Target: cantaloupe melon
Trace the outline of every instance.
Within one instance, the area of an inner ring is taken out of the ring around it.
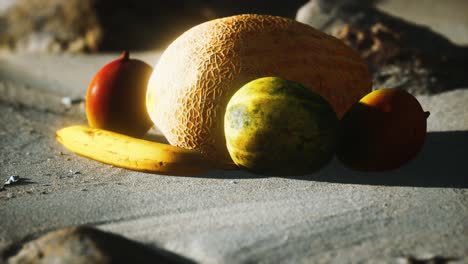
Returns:
[[[223,120],[226,106],[230,98],[238,89],[251,80],[266,76],[275,76],[298,82],[325,97],[340,116],[363,96],[371,91],[371,77],[366,64],[353,50],[338,40],[309,26],[286,18],[264,15],[240,15],[209,21],[194,27],[184,33],[171,44],[162,54],[150,79],[147,90],[147,109],[152,120],[171,144],[190,149],[197,149],[209,156],[230,161],[225,142]]]

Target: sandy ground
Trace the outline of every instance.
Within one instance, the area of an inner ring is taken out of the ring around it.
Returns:
[[[82,107],[78,104],[68,108],[61,103],[62,97],[80,98],[84,96],[89,80],[100,67],[119,54],[87,56],[83,55],[1,55],[0,61],[0,178],[5,179],[11,175],[18,175],[25,180],[20,185],[7,186],[0,193],[0,249],[23,239],[28,239],[59,227],[82,224],[89,224],[153,246],[159,246],[193,260],[204,263],[280,263],[340,262],[403,263],[410,257],[429,259],[436,256],[455,258],[461,263],[468,262],[468,146],[468,89],[461,89],[434,96],[418,97],[425,109],[431,112],[427,142],[421,154],[411,163],[397,171],[385,173],[359,173],[348,170],[335,161],[319,173],[302,177],[259,177],[243,172],[214,171],[197,177],[177,177],[135,172],[106,165],[72,154],[55,141],[54,132],[62,126],[86,123]],[[134,56],[153,64],[157,61],[160,53],[141,53]]]
[[[72,154],[55,141],[54,132],[62,126],[87,123],[80,103],[67,108],[61,101],[63,97],[78,99],[84,96],[89,81],[98,69],[119,54],[88,55],[14,55],[0,54],[0,190],[4,179],[12,175],[19,175],[23,180],[20,184],[4,187],[0,192],[0,253],[11,244],[29,240],[50,230],[71,225],[88,224],[155,247],[161,247],[200,263],[358,263],[409,263],[408,259],[454,259],[453,263],[468,263],[468,89],[461,89],[432,96],[418,96],[419,101],[431,114],[428,123],[429,136],[422,152],[414,161],[397,171],[385,173],[359,173],[348,170],[335,161],[319,173],[302,177],[259,177],[243,172],[214,171],[197,177],[177,177],[135,172],[106,165]],[[446,33],[456,43],[468,43],[466,15],[463,8],[452,8],[468,5],[465,0],[451,0],[442,8],[429,8],[439,2],[434,0],[405,1],[385,1],[381,9],[427,24],[435,30]],[[151,64],[157,61],[159,52],[148,52],[133,55]],[[0,9],[10,1],[0,1]]]

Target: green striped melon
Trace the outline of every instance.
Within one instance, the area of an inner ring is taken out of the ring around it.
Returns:
[[[286,80],[276,77],[265,77],[257,79],[246,84],[235,93],[228,103],[224,118],[225,136],[228,150],[232,159],[237,165],[254,173],[274,175],[301,175],[317,171],[329,162],[335,153],[339,139],[339,122],[336,114],[331,105],[320,95],[296,82]]]

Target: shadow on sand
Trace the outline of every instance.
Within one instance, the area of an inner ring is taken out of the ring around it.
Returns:
[[[371,185],[394,186],[425,187],[439,187],[468,188],[468,131],[451,131],[449,132],[432,132],[428,133],[425,145],[417,157],[406,165],[397,170],[386,172],[373,173],[367,172],[358,172],[350,170],[346,168],[335,159],[329,166],[318,173],[299,177],[291,177],[294,179],[338,183]]]
[[[289,179],[336,183],[369,185],[392,186],[425,187],[437,187],[468,188],[468,131],[452,131],[448,132],[432,132],[428,133],[425,145],[417,157],[406,165],[397,170],[386,172],[363,172],[353,171],[344,167],[338,160],[334,159],[328,166],[317,173],[303,176],[296,176],[284,177]],[[246,172],[238,170],[239,171],[215,171],[197,176],[203,178],[233,179],[260,178],[268,177],[269,176],[256,175]]]

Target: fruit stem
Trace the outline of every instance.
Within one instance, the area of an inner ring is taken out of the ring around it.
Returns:
[[[427,112],[424,112],[426,119],[430,116],[430,112],[429,111],[425,111]]]
[[[129,58],[129,52],[128,50],[124,50],[120,56],[119,59],[122,60],[128,60]]]

